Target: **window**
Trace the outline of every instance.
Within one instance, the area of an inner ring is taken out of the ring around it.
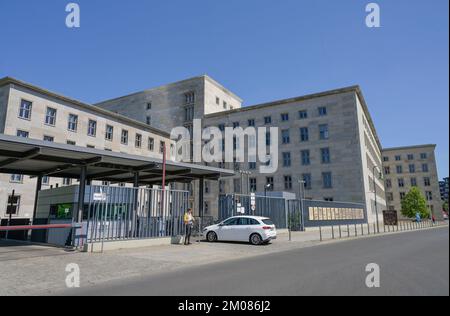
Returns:
[[[409,167],[409,172],[411,173],[415,173],[416,169],[415,170],[415,165],[414,164],[410,164]]]
[[[55,126],[56,122],[56,120],[57,110],[53,108],[48,107],[46,111],[45,124],[53,126]]]
[[[63,184],[64,186],[68,186],[71,185],[72,181],[70,178],[64,178],[63,180]]]
[[[407,159],[410,160],[414,160],[414,155],[412,154],[408,154]]]
[[[216,97],[216,105],[220,105],[220,98],[218,97]]]
[[[267,125],[272,123],[272,117],[270,116],[268,116],[264,118],[264,123]]]
[[[385,182],[386,189],[387,188],[392,188],[392,181],[389,179],[388,178]]]
[[[42,185],[48,186],[50,182],[50,178],[48,176],[44,176],[43,178],[42,176]]]
[[[428,187],[431,186],[431,179],[429,177],[425,177],[424,180],[424,186]]]
[[[241,193],[241,180],[239,179],[233,179],[233,185],[235,194],[236,193]]]
[[[194,108],[193,106],[189,106],[185,108],[185,121],[192,121],[194,117]]]
[[[326,116],[327,114],[327,108],[325,107],[319,107],[318,112],[319,112],[319,116]]]
[[[105,139],[108,141],[113,141],[113,137],[114,127],[109,125],[106,125]]]
[[[147,125],[151,125],[151,116],[147,116],[146,119],[146,123]]]
[[[301,142],[305,142],[309,141],[309,131],[307,127],[302,127],[304,128],[300,128],[300,140]]]
[[[152,102],[148,102],[146,106],[147,110],[151,110],[152,108]]]
[[[67,143],[69,145],[75,146],[76,144],[76,142],[75,141],[67,140],[66,144]]]
[[[154,151],[154,147],[155,143],[154,138],[150,137],[148,139],[148,150],[150,151]]]
[[[396,161],[401,161],[401,156],[400,155],[396,155],[395,158]]]
[[[286,122],[289,121],[289,115],[288,113],[285,113],[281,114],[281,120],[282,122]]]
[[[428,164],[422,164],[422,171],[425,172],[429,172],[429,168]]]
[[[312,186],[312,178],[311,174],[304,174],[303,173],[302,178],[304,182],[304,188],[308,190],[311,190]]]
[[[225,193],[225,181],[221,180],[219,182],[219,193],[221,194]]]
[[[425,159],[429,158],[427,157],[429,156],[425,153],[421,153],[420,157],[421,157],[422,160]]]
[[[390,192],[386,194],[387,198],[387,199],[389,202],[393,202],[394,200],[394,194],[391,192]]]
[[[398,174],[402,174],[403,172],[403,167],[401,165],[397,165],[396,168],[397,175]]]
[[[210,190],[209,182],[208,181],[204,181],[204,192],[205,194],[209,194]]]
[[[224,132],[225,130],[225,125],[223,124],[219,124],[218,127],[220,131]]]
[[[329,202],[333,202],[334,200],[334,198],[332,197],[324,197],[324,201]]]
[[[87,148],[94,149],[95,149],[95,146],[93,145],[89,145],[88,143]]]
[[[237,128],[241,125],[240,124],[239,122],[233,122],[233,128]]]
[[[122,130],[121,135],[121,144],[126,145],[128,145],[128,131],[126,130]]]
[[[432,201],[433,199],[433,193],[429,191],[427,191],[426,194],[426,200],[428,201]]]
[[[272,177],[267,177],[266,180],[267,187],[267,191],[274,191],[274,178]]]
[[[326,172],[322,173],[323,184],[323,188],[328,189],[332,188],[332,176],[331,172]]]
[[[310,160],[310,151],[308,150],[302,150],[301,153],[301,161],[303,166],[305,166],[310,165],[311,161]]]
[[[292,181],[292,176],[287,175],[289,176],[284,176],[284,185],[286,190],[292,190],[293,186]]]
[[[400,192],[400,200],[403,201],[405,199],[406,195],[406,193],[404,192]]]
[[[270,132],[266,132],[266,146],[270,146],[271,144],[271,134]]]
[[[249,162],[249,169],[251,170],[255,170],[257,166],[256,162]]]
[[[31,119],[32,106],[32,102],[27,101],[25,100],[21,100],[20,108],[19,113],[19,117],[23,119],[27,119],[27,120]]]
[[[195,103],[195,94],[194,92],[190,92],[185,94],[185,103],[187,104],[191,104]]]
[[[137,148],[141,148],[142,146],[142,135],[140,134],[136,134],[135,143],[135,147]]]
[[[10,182],[15,183],[22,183],[23,181],[23,175],[16,174],[12,174],[10,178]]]
[[[160,152],[162,155],[165,151],[165,149],[166,145],[164,141],[160,141]]]
[[[412,187],[416,187],[417,185],[417,179],[416,178],[412,178],[410,179],[411,185]]]
[[[405,186],[404,179],[403,178],[399,178],[398,180],[398,184],[399,188],[403,188]]]
[[[329,164],[331,161],[330,152],[329,148],[322,148],[321,151],[322,163],[325,164]]]
[[[250,178],[250,191],[254,193],[255,192],[257,191],[257,179],[255,178]]]
[[[283,154],[283,166],[286,167],[291,167],[291,153],[287,152],[286,152],[284,153]]]
[[[319,136],[320,140],[325,140],[329,139],[329,129],[327,124],[323,124],[325,125],[319,125]]]
[[[223,101],[223,108],[226,109],[227,109],[228,104],[227,103],[226,101]]]
[[[17,134],[16,134],[18,137],[27,138],[29,137],[29,132],[21,130],[17,130]]]
[[[383,161],[385,162],[389,162],[389,157],[383,157]]]
[[[49,142],[54,142],[54,138],[53,136],[49,136],[45,135],[43,138],[44,141]]]
[[[209,214],[209,202],[204,202],[204,214]]]
[[[248,126],[251,127],[255,127],[255,120],[253,119],[249,119],[248,122]]]
[[[305,110],[301,111],[299,111],[299,119],[307,119],[308,117],[308,112]]]
[[[285,130],[282,130],[282,143],[285,144],[289,144],[290,142],[290,133],[289,129]]]
[[[88,136],[90,136],[95,137],[96,135],[97,126],[97,122],[93,120],[89,120],[88,125]]]
[[[78,131],[77,130],[78,120],[78,116],[73,114],[69,114],[68,121],[68,130],[74,132]]]
[[[384,170],[385,175],[389,175],[391,172],[390,167],[385,167]]]
[[[8,197],[7,214],[16,215],[18,215],[20,206],[20,200],[21,200],[20,196],[16,195],[9,195]]]

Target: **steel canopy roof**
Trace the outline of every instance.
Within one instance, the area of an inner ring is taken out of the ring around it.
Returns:
[[[136,173],[139,173],[139,185],[160,185],[162,181],[162,159],[119,153],[64,144],[55,143],[25,138],[0,134],[0,173],[13,174],[19,174],[31,176],[48,176],[58,178],[65,178],[80,179],[80,167],[87,166],[87,180],[107,181],[115,183],[133,183]],[[226,177],[235,175],[234,171],[181,162],[167,161],[166,166],[166,182],[190,182],[197,179],[204,179],[217,180],[222,177]]]

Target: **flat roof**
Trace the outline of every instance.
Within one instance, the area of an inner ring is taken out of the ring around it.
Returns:
[[[105,116],[110,117],[117,120],[129,125],[147,130],[163,137],[170,138],[170,133],[150,126],[142,122],[132,119],[128,117],[84,102],[64,96],[36,86],[23,81],[18,80],[14,78],[9,77],[5,77],[0,79],[0,87],[8,85],[16,85],[36,92],[61,101],[73,104],[87,110],[92,111]]]
[[[11,174],[21,174],[31,176],[46,176],[58,178],[65,178],[80,179],[80,167],[87,166],[87,180],[107,181],[115,183],[133,183],[135,173],[139,172],[139,185],[161,185],[162,179],[162,169],[163,163],[162,159],[113,152],[50,142],[0,134],[0,173]],[[222,177],[235,176],[235,171],[182,162],[166,161],[166,183],[175,182],[187,183],[197,179],[217,180]]]
[[[415,149],[431,147],[435,148],[438,146],[435,144],[426,144],[424,145],[419,145],[405,146],[399,147],[383,148],[382,150],[383,152],[388,151],[406,150],[411,149]]]

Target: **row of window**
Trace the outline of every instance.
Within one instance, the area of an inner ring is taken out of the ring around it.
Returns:
[[[424,177],[423,180],[423,185],[426,187],[430,187],[431,185],[431,179],[428,177]],[[405,179],[401,178],[397,179],[398,188],[404,188],[405,186]],[[393,184],[391,179],[387,179],[385,182],[385,185],[387,189],[388,189],[392,188]],[[417,178],[410,178],[410,185],[414,187],[418,186]]]
[[[428,154],[426,153],[421,153],[420,155],[420,159],[423,160],[427,159],[428,158]],[[415,155],[413,154],[407,154],[407,160],[411,161],[415,159]],[[402,161],[402,155],[397,155],[393,158],[395,158],[395,161]],[[383,158],[384,162],[389,162],[390,160],[390,158],[386,156],[384,157]]]
[[[230,110],[233,110],[234,108],[233,106],[228,104],[225,100],[223,100],[222,105],[224,110],[228,110],[228,106]],[[216,97],[216,105],[220,106],[221,105],[221,101],[219,97]]]
[[[410,164],[408,167],[409,174],[410,173],[416,173],[417,171],[416,165],[414,164]],[[397,165],[396,168],[396,173],[398,174],[402,174],[404,173],[404,169],[402,165]],[[422,173],[423,172],[429,172],[429,166],[427,163],[423,163],[421,166]],[[391,174],[391,167],[387,166],[389,167],[384,167],[384,171],[385,175],[387,175]]]
[[[19,117],[27,120],[31,119],[32,107],[32,102],[22,100],[19,112]],[[55,108],[47,107],[46,111],[45,120],[45,124],[53,127],[56,125],[57,111]],[[67,129],[70,131],[75,133],[78,132],[79,122],[79,116],[74,114],[69,114],[68,118]],[[91,137],[97,137],[97,121],[90,119],[89,118],[88,123],[87,135]],[[114,127],[111,125],[106,125],[105,134],[105,140],[109,141],[113,141],[114,135]],[[123,129],[121,133],[121,143],[127,146],[128,142],[128,131]],[[140,134],[136,134],[136,145],[140,144],[139,138]],[[151,123],[151,118],[149,115],[147,118],[147,124],[150,125]]]
[[[433,201],[433,192],[429,191],[426,191],[425,194],[426,200],[429,201]],[[389,192],[387,193],[386,194],[388,203],[389,202],[394,202],[395,198],[393,193]],[[403,201],[405,198],[407,194],[406,192],[400,192],[399,195],[400,201]]]
[[[257,192],[266,190],[269,191],[276,191],[275,182],[274,177],[266,177],[266,185],[262,188],[258,188],[257,182],[257,178],[249,178],[249,187],[251,192]],[[322,189],[333,189],[333,178],[331,172],[322,172]],[[294,189],[294,183],[292,175],[284,175],[283,178],[283,188],[279,188],[281,189],[290,191]],[[301,178],[304,183],[304,188],[307,190],[312,190],[312,176],[309,172],[301,175]],[[234,192],[242,192],[242,179],[237,178],[233,180],[233,188]],[[219,191],[221,194],[224,193],[224,183],[222,180],[219,184]],[[205,186],[205,193],[209,193],[209,186]]]

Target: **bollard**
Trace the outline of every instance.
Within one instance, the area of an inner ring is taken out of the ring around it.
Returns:
[[[342,232],[341,225],[339,225],[339,238],[342,239]]]
[[[371,224],[367,223],[368,233],[369,236],[370,234],[370,225]]]
[[[349,238],[350,236],[350,227],[348,223],[347,225],[347,234]]]
[[[334,227],[332,224],[331,228],[332,226],[332,238],[334,241],[335,237],[334,232]]]
[[[322,228],[323,227],[319,226],[320,239],[321,243],[323,241],[322,232]]]
[[[364,227],[362,222],[361,224],[361,228],[362,236],[364,236]]]
[[[357,229],[357,225],[356,224],[354,225],[355,231],[355,237],[359,236],[358,235]]]

